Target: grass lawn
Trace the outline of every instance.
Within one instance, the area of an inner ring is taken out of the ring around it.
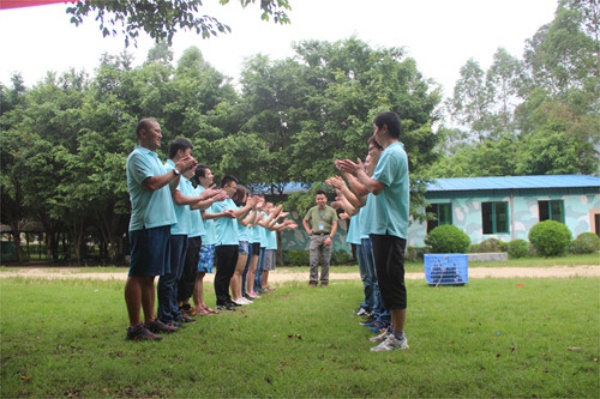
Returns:
[[[158,342],[128,342],[124,340],[127,323],[122,282],[9,278],[0,280],[1,398],[96,397],[208,397],[300,398],[467,397],[475,398],[534,397],[597,398],[600,391],[600,278],[545,279],[473,279],[464,287],[429,287],[424,281],[408,280],[409,302],[407,333],[410,350],[371,354],[368,338],[372,336],[353,313],[362,297],[360,281],[335,281],[326,289],[309,289],[304,282],[290,282],[237,312],[205,317]],[[214,304],[214,291],[207,285],[208,304]]]

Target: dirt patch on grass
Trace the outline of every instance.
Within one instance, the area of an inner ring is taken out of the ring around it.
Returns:
[[[541,268],[537,267],[518,267],[468,268],[468,275],[469,279],[488,278],[568,278],[577,276],[586,277],[600,277],[600,265],[587,265],[570,267],[560,266]],[[0,272],[0,278],[18,277],[56,279],[92,279],[125,281],[127,277],[127,268],[117,272],[85,272],[83,268],[69,267],[50,268],[44,267],[19,267]],[[270,273],[269,281],[273,283],[292,281],[308,281],[308,272],[294,272],[287,269],[281,269]],[[347,273],[340,273],[330,272],[330,280],[345,280],[360,279],[359,272]],[[406,279],[416,280],[425,278],[424,273],[406,273]],[[212,282],[215,274],[206,274],[205,282]]]

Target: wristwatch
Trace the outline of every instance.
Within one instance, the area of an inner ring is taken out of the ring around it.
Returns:
[[[172,170],[175,175],[176,176],[180,176],[181,174],[181,172],[177,169],[176,168],[172,169]]]

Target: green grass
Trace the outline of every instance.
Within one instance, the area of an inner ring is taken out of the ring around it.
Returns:
[[[360,281],[333,282],[328,289],[309,289],[303,281],[288,283],[238,312],[206,317],[159,342],[125,342],[124,338],[127,322],[121,282],[11,278],[0,280],[0,313],[2,397],[173,397],[338,398],[371,397],[544,397],[597,398],[600,390],[600,278],[547,279],[475,279],[463,287],[429,287],[422,281],[408,281],[409,303],[407,330],[410,348],[407,352],[371,353],[367,338],[372,336],[353,314],[361,297]],[[207,286],[208,303],[214,304],[213,287]]]

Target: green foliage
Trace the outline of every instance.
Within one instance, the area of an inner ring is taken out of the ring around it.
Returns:
[[[575,240],[572,241],[569,246],[569,252],[575,254],[590,254],[596,252],[600,250],[600,238],[594,233],[590,232],[586,232],[578,235]]]
[[[483,240],[479,245],[479,247],[478,252],[482,253],[491,252],[503,252],[503,251],[506,247],[506,245],[502,241],[495,238],[490,238]]]
[[[600,76],[598,70],[598,6],[595,0],[579,1],[564,0],[559,2],[553,21],[541,27],[526,43],[522,61],[499,48],[490,67],[485,73],[476,60],[470,58],[460,71],[460,78],[455,85],[453,97],[447,101],[446,105],[454,120],[463,126],[461,134],[447,134],[447,128],[439,129],[445,141],[440,147],[447,155],[431,168],[435,177],[495,176],[559,174],[596,174],[600,165],[597,149],[600,144],[600,114],[597,109],[600,96]]]
[[[453,225],[442,225],[434,228],[425,238],[425,244],[431,248],[431,253],[466,253],[469,248],[470,242],[469,236],[459,228]]]
[[[231,28],[217,19],[207,15],[200,15],[203,4],[201,0],[139,0],[134,2],[122,1],[91,0],[83,2],[78,2],[67,8],[67,13],[72,15],[71,22],[77,26],[90,14],[96,14],[95,20],[100,22],[100,27],[103,37],[110,36],[116,36],[119,32],[125,36],[125,45],[129,46],[130,40],[137,46],[137,39],[142,31],[158,42],[165,41],[171,45],[174,34],[178,29],[189,30],[201,36],[205,39],[220,34],[231,32]],[[260,7],[262,11],[261,19],[267,21],[272,17],[275,23],[286,24],[290,22],[285,10],[291,10],[288,0],[260,0]],[[244,8],[256,0],[239,0]],[[222,5],[228,4],[229,0],[219,0]]]
[[[333,265],[347,265],[351,260],[352,262],[352,257],[350,253],[348,251],[341,249],[339,249],[332,252],[331,263]]]
[[[286,266],[288,264],[292,266],[304,266],[309,265],[310,261],[310,252],[307,250],[287,250],[287,262],[285,262]]]
[[[514,259],[521,258],[529,256],[529,244],[527,241],[520,239],[509,241],[508,246],[508,254],[510,259]]]
[[[568,248],[572,237],[570,230],[563,224],[559,222],[551,220],[546,220],[537,224],[530,229],[528,238],[530,243],[534,246],[538,254],[546,257],[564,255]]]
[[[424,257],[424,254],[428,253],[429,249],[430,248],[424,247],[416,247],[408,246],[406,249],[405,259],[412,262],[417,261],[423,261]]]

